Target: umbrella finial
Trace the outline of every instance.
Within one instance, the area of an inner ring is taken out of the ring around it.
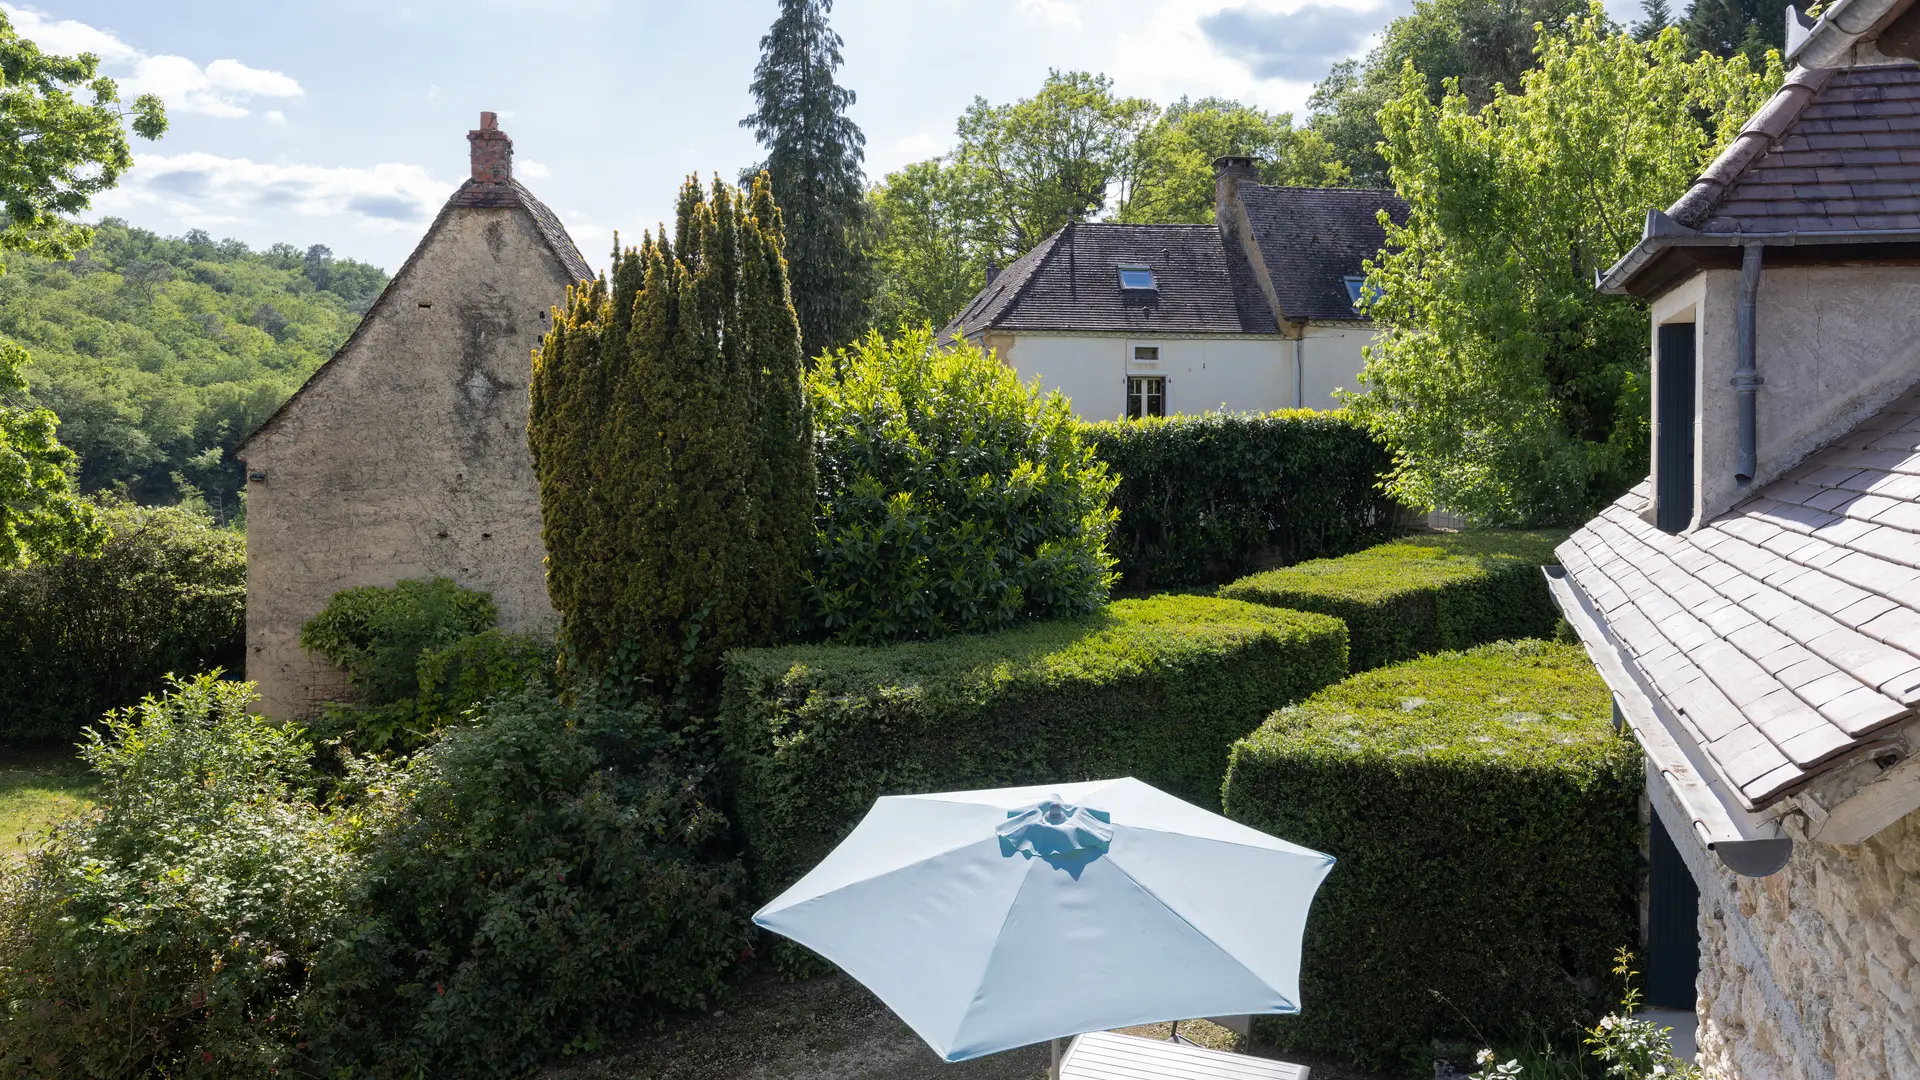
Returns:
[[[1003,856],[1022,855],[1029,859],[1039,857],[1057,866],[1065,862],[1086,862],[1108,852],[1113,833],[1110,814],[1106,811],[1065,803],[1056,794],[1022,809],[1008,811],[1006,821],[997,828]]]

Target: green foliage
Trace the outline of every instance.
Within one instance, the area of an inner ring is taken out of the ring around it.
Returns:
[[[805,380],[817,431],[819,498],[812,565],[806,577],[805,616],[809,627],[842,643],[868,643],[1003,628],[1025,620],[1089,614],[1105,602],[1112,575],[1105,544],[1115,516],[1108,504],[1115,482],[1084,444],[1066,398],[1020,382],[1017,373],[971,344],[936,349],[932,331],[924,327],[887,339],[876,333],[822,360]]]
[[[1258,162],[1262,184],[1320,187],[1343,185],[1350,175],[1323,135],[1309,128],[1294,128],[1291,113],[1272,113],[1231,100],[1209,97],[1193,103],[1184,97],[1172,105],[1139,138],[1132,186],[1116,217],[1121,222],[1166,222],[1213,223],[1216,205],[1215,159],[1224,156],[1251,156]]]
[[[983,192],[977,177],[964,168],[935,159],[906,166],[872,188],[868,196],[874,239],[871,251],[874,273],[873,326],[885,329],[923,324],[944,325],[985,285],[985,267],[994,253]]]
[[[1679,24],[1689,48],[1725,58],[1743,56],[1755,69],[1767,66],[1769,51],[1785,51],[1786,8],[1791,0],[1692,0]]]
[[[1547,589],[1541,567],[1556,562],[1553,551],[1564,532],[1489,532],[1409,537],[1341,557],[1313,561],[1249,576],[1219,589],[1220,596],[1337,616],[1347,624],[1351,638],[1350,670],[1362,671],[1440,650],[1459,649],[1503,639],[1552,636],[1560,616]]]
[[[883,647],[803,646],[730,653],[721,716],[734,809],[761,892],[770,895],[811,867],[848,833],[878,796],[1132,775],[1207,806],[1216,800],[1229,746],[1271,711],[1345,675],[1345,630],[1332,618],[1201,597],[1166,596],[1117,602],[1097,616],[1040,623],[1003,633]]]
[[[8,19],[0,15],[0,125],[8,134],[0,143],[0,204],[4,209],[4,227],[0,227],[0,250],[23,250],[57,258],[68,258],[91,241],[90,229],[72,219],[90,208],[93,195],[112,189],[133,160],[125,133],[129,121],[134,134],[148,140],[158,139],[168,127],[163,105],[157,95],[142,94],[123,110],[115,80],[99,75],[99,58],[91,53],[68,57],[44,54],[34,43],[19,36]]]
[[[341,591],[301,629],[300,644],[345,670],[366,704],[378,706],[413,698],[421,691],[418,668],[422,655],[494,627],[499,612],[488,592],[462,587],[448,577],[403,580],[390,587],[366,586]]]
[[[865,247],[864,136],[847,112],[856,94],[834,82],[834,73],[841,65],[842,38],[827,25],[833,0],[780,0],[778,16],[760,43],[762,53],[751,88],[757,107],[740,125],[752,130],[768,155],[764,163],[744,171],[743,183],[763,170],[769,175],[786,223],[784,248],[805,357],[851,342],[866,325],[869,257]]]
[[[214,241],[201,231],[167,239],[110,218],[93,227],[95,244],[68,262],[24,254],[9,255],[0,282],[0,330],[32,353],[27,372],[33,401],[59,415],[59,439],[79,455],[77,483],[86,492],[112,491],[148,505],[203,499],[219,521],[242,515],[243,465],[227,455],[342,344],[388,279],[379,269],[349,260],[334,260],[319,246],[305,253],[284,243],[257,254],[237,240]]]
[[[1388,225],[1389,253],[1370,271],[1371,315],[1382,328],[1363,371],[1369,392],[1349,398],[1350,409],[1394,447],[1399,460],[1389,491],[1411,505],[1445,507],[1487,524],[1564,523],[1583,518],[1645,475],[1648,458],[1648,351],[1644,306],[1629,298],[1602,295],[1592,287],[1595,274],[1635,245],[1645,212],[1676,197],[1783,78],[1777,59],[1755,72],[1743,57],[1727,61],[1690,53],[1677,30],[1644,44],[1612,29],[1599,5],[1539,46],[1540,66],[1524,74],[1520,94],[1496,93],[1478,112],[1454,83],[1437,105],[1424,75],[1408,66],[1397,95],[1380,115],[1395,185],[1412,207],[1404,227]]]
[[[558,652],[550,635],[509,633],[496,629],[489,629],[441,648],[421,653],[416,666],[418,685],[417,710],[428,725],[444,724],[497,697],[511,695],[530,686],[552,686]]]
[[[698,774],[680,765],[654,713],[585,701],[565,706],[544,690],[497,700],[484,715],[417,755],[406,770],[375,780],[355,844],[366,864],[348,900],[352,926],[325,947],[302,1011],[318,1068],[353,1076],[518,1076],[543,1058],[595,1049],[643,1024],[716,1002],[727,971],[744,956],[748,938],[743,871],[724,851],[725,819],[699,795]]]
[[[1243,574],[1270,560],[1291,561],[1339,554],[1385,539],[1397,530],[1401,510],[1377,490],[1392,461],[1383,445],[1341,413],[1297,410],[1258,415],[1222,413],[1088,424],[1081,431],[1095,453],[1119,479],[1115,500],[1119,513],[1113,548],[1124,581],[1131,587],[1218,582]]]
[[[95,551],[69,553],[0,572],[0,682],[6,701],[0,709],[0,743],[70,742],[79,730],[109,709],[130,705],[159,689],[167,673],[190,674],[221,666],[237,669],[242,660],[246,563],[243,537],[190,508],[144,508],[111,502],[95,508],[105,539]]]
[[[298,1030],[294,1010],[316,950],[338,932],[351,865],[336,824],[312,802],[311,747],[296,730],[247,713],[252,686],[204,676],[173,682],[164,695],[108,716],[104,731],[89,731],[81,753],[101,778],[98,810],[58,827],[52,839],[19,865],[0,865],[0,1077],[265,1076],[289,1067]]]
[[[1354,676],[1273,717],[1234,746],[1225,791],[1225,812],[1237,821],[1338,857],[1308,921],[1301,972],[1304,1013],[1263,1023],[1263,1033],[1284,1049],[1324,1052],[1378,1068],[1424,1067],[1431,1039],[1517,1039],[1590,1021],[1597,1005],[1575,989],[1577,977],[1605,977],[1614,948],[1633,939],[1640,870],[1638,799],[1645,778],[1633,740],[1612,730],[1610,694],[1578,646],[1527,640],[1432,656]]]
[[[1607,1065],[1606,1076],[1627,1080],[1653,1080],[1662,1076],[1678,1080],[1692,1080],[1699,1075],[1693,1064],[1678,1058],[1674,1052],[1671,1029],[1661,1027],[1655,1020],[1639,1018],[1641,995],[1634,981],[1638,974],[1632,967],[1633,955],[1628,948],[1617,949],[1613,974],[1625,984],[1626,989],[1618,1009],[1601,1018],[1586,1034],[1585,1042],[1594,1056]]]
[[[701,695],[711,688],[724,650],[781,639],[796,619],[816,497],[811,427],[801,386],[802,358],[783,265],[780,216],[764,175],[744,198],[716,179],[709,200],[691,178],[681,192],[675,240],[653,239],[617,254],[611,276],[574,291],[535,358],[528,433],[541,495],[549,590],[569,653],[593,672],[648,677],[661,694],[688,680]]]
[[[0,571],[20,565],[30,557],[45,559],[65,552],[89,550],[100,542],[99,528],[91,508],[75,495],[70,474],[78,459],[56,438],[57,417],[52,411],[36,407],[26,400],[27,381],[22,371],[29,354],[12,341],[0,339]]]

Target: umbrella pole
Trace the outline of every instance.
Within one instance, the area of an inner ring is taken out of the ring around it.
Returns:
[[[1063,1040],[1055,1037],[1051,1042],[1051,1065],[1049,1073],[1050,1080],[1060,1080],[1061,1054]]]

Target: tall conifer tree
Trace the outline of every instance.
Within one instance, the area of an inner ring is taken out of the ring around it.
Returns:
[[[764,166],[786,219],[786,254],[805,356],[848,343],[865,329],[870,278],[862,237],[864,213],[864,135],[846,113],[856,94],[835,82],[834,73],[842,63],[842,38],[827,25],[832,0],[780,0],[780,13],[761,42],[762,54],[751,88],[758,107],[740,125],[751,130],[768,153]]]
[[[801,389],[802,355],[781,252],[781,221],[764,174],[744,197],[716,179],[708,197],[691,178],[680,194],[674,239],[647,237],[639,248],[616,249],[611,274],[574,291],[535,358],[528,433],[541,494],[549,589],[569,651],[591,674],[648,679],[657,694],[677,690],[689,676],[696,698],[711,690],[720,654],[730,647],[778,642],[792,627],[811,541],[814,491],[811,427]]]

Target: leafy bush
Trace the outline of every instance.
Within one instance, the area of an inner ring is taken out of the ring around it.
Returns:
[[[495,701],[473,724],[453,730],[376,788],[361,842],[368,865],[350,901],[354,927],[321,957],[306,1011],[317,1065],[350,1076],[515,1076],[544,1057],[596,1048],[617,1035],[676,1010],[709,1005],[722,990],[722,975],[742,957],[748,938],[742,869],[724,850],[725,819],[699,797],[696,774],[678,766],[671,741],[651,711],[613,709],[588,700],[569,707],[539,689]]]
[[[1047,622],[997,634],[881,647],[812,646],[738,651],[729,655],[721,718],[736,816],[762,893],[784,886],[827,854],[881,795],[1132,775],[1207,806],[1216,803],[1230,745],[1271,711],[1345,675],[1345,630],[1331,618],[1203,597],[1169,596],[1116,602],[1096,616]]]
[[[460,586],[448,577],[403,580],[390,587],[368,586],[342,590],[302,628],[300,643],[345,670],[366,705],[381,706],[416,697],[419,692],[418,664],[423,653],[448,646],[496,625],[498,610],[488,593]]]
[[[1337,616],[1347,623],[1351,637],[1351,670],[1360,671],[1427,653],[1513,638],[1552,636],[1560,618],[1539,568],[1554,562],[1553,548],[1565,535],[1554,531],[1491,531],[1411,537],[1334,559],[1317,560],[1244,578],[1220,589],[1219,596]]]
[[[494,698],[514,693],[532,685],[551,685],[556,664],[556,646],[549,635],[517,634],[491,629],[421,655],[416,666],[419,691],[416,699],[418,715],[430,723],[445,723]]]
[[[1611,727],[1611,696],[1580,647],[1525,640],[1436,655],[1354,676],[1280,713],[1234,746],[1225,792],[1225,813],[1245,824],[1338,857],[1308,921],[1302,967],[1303,1014],[1268,1022],[1268,1032],[1287,1048],[1328,1052],[1379,1068],[1420,1064],[1432,1039],[1526,1037],[1539,1028],[1560,1032],[1592,1017],[1596,1004],[1576,989],[1579,976],[1606,977],[1615,948],[1633,941],[1639,864],[1638,801],[1644,779],[1637,747]]]
[[[876,333],[823,359],[807,376],[806,387],[817,430],[819,499],[812,566],[806,580],[807,618],[814,629],[840,643],[871,643],[1008,627],[1025,620],[1090,614],[1105,602],[1113,576],[1105,545],[1115,515],[1107,503],[1116,482],[1082,442],[1067,399],[1022,384],[1014,371],[972,344],[935,348],[932,331],[923,327],[887,340]]]
[[[0,710],[0,743],[69,742],[81,728],[112,708],[128,706],[159,689],[167,673],[191,674],[218,666],[237,668],[243,659],[245,572],[244,537],[187,508],[156,509],[109,502],[97,514],[108,533],[103,547],[92,553],[77,553],[0,572],[0,685],[7,700]]]
[[[1112,547],[1124,580],[1132,587],[1221,582],[1266,565],[1341,554],[1387,539],[1398,530],[1404,511],[1379,489],[1393,462],[1385,446],[1342,412],[1295,410],[1256,415],[1223,413],[1086,424],[1081,435],[1120,480],[1114,501],[1120,513]]]
[[[351,863],[333,821],[311,802],[310,745],[294,730],[247,713],[252,686],[201,677],[171,682],[164,695],[107,716],[104,733],[90,729],[80,752],[102,778],[97,811],[63,825],[20,866],[0,866],[0,1075],[27,1077],[264,1076],[289,1064],[297,1036],[293,1012],[316,949],[338,930]]]

